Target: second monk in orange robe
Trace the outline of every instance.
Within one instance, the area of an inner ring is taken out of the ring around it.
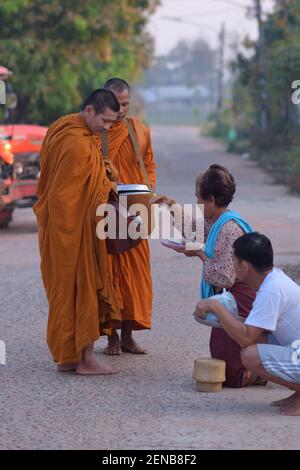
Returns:
[[[114,274],[118,279],[123,302],[122,317],[123,321],[119,326],[121,330],[121,339],[114,328],[108,341],[108,345],[105,350],[105,354],[119,354],[123,351],[139,354],[147,353],[132,339],[132,330],[151,329],[152,319],[152,282],[150,264],[150,253],[148,240],[143,240],[138,246],[119,255],[114,255]],[[114,78],[107,81],[104,88],[112,91],[116,96],[120,105],[120,110],[117,116],[117,121],[111,126],[108,136],[109,158],[119,175],[119,182],[126,184],[146,184],[145,178],[133,146],[125,121],[130,105],[130,88],[127,82],[118,78]],[[152,190],[154,190],[156,180],[155,173],[155,165],[149,129],[137,118],[130,118],[136,133],[138,144],[141,151]]]

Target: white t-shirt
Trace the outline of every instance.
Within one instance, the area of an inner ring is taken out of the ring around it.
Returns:
[[[280,269],[275,268],[267,275],[259,289],[251,311],[244,324],[265,329],[271,331],[280,345],[286,346],[290,344],[295,340],[300,340],[300,287]]]

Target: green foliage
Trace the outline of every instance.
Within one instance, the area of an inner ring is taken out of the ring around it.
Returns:
[[[141,68],[146,67],[152,52],[152,40],[145,30],[148,18],[158,3],[156,0],[0,0],[0,63],[12,70],[14,74],[11,81],[18,95],[19,103],[16,116],[18,122],[35,122],[41,124],[48,124],[63,114],[76,111],[84,96],[94,88],[102,86],[103,82],[111,76],[120,76],[132,82],[137,76]]]
[[[273,14],[269,15],[263,26],[265,41],[265,61],[263,65],[266,78],[266,84],[265,91],[267,95],[267,100],[268,124],[266,129],[261,129],[260,114],[262,89],[259,65],[259,43],[253,43],[253,54],[249,57],[239,55],[236,61],[233,65],[233,69],[236,74],[236,78],[233,90],[233,100],[237,116],[245,113],[245,103],[248,103],[247,110],[247,119],[243,122],[256,132],[263,130],[262,137],[270,138],[267,143],[272,148],[272,136],[276,136],[276,146],[278,142],[278,135],[281,135],[283,144],[290,141],[290,137],[299,125],[296,109],[291,100],[292,91],[291,86],[292,82],[300,77],[300,7],[299,0],[291,0],[285,1],[277,0]],[[249,107],[249,96],[252,103]]]
[[[288,185],[292,191],[299,194],[300,192],[300,142],[299,144],[288,148],[281,148],[269,150],[266,152],[259,150],[253,151],[253,157],[265,168],[272,173],[276,181]]]
[[[229,116],[218,116],[223,126],[233,125],[238,131],[239,140],[236,145],[248,138],[248,146],[255,158],[275,173],[277,178],[287,183],[295,190],[300,191],[300,143],[298,138],[300,127],[300,117],[299,108],[292,103],[292,82],[300,79],[300,0],[276,0],[273,11],[263,23],[264,38],[265,42],[263,68],[265,76],[266,110],[266,126],[262,126],[261,114],[263,89],[259,55],[261,51],[261,44],[257,41],[246,40],[244,44],[248,52],[244,54],[239,53],[232,67],[234,78],[232,93],[231,112]],[[214,131],[218,132],[218,128],[215,123]]]

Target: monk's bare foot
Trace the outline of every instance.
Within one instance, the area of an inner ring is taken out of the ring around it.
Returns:
[[[281,415],[290,416],[300,416],[300,393],[297,393],[297,395],[290,403],[285,405],[281,407],[279,412]]]
[[[112,330],[112,334],[109,336],[108,341],[107,347],[103,350],[104,354],[109,355],[121,355],[122,353],[122,351],[119,337],[116,331],[117,330]]]
[[[100,362],[96,358],[94,352],[94,347],[93,343],[91,343],[85,347],[82,352],[82,358],[77,367],[75,372],[80,375],[109,375],[119,373],[119,370],[115,369]]]
[[[57,371],[60,372],[64,372],[75,371],[76,367],[77,367],[78,363],[71,363],[67,364],[59,365],[57,367]]]
[[[119,373],[120,371],[97,361],[96,360],[89,364],[81,363],[79,363],[76,369],[76,373],[80,375],[110,375]]]
[[[287,405],[292,402],[297,395],[297,394],[295,391],[292,395],[286,398],[272,402],[271,405],[272,406],[277,406],[279,407]]]
[[[148,354],[148,351],[142,348],[135,342],[131,336],[127,337],[128,336],[124,337],[122,335],[121,347],[123,352],[126,352],[134,354]]]

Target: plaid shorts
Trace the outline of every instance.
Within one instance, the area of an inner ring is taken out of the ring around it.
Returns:
[[[300,340],[296,340],[290,346],[282,346],[274,344],[257,344],[258,352],[264,368],[271,374],[276,376],[288,382],[299,383],[300,385]]]

